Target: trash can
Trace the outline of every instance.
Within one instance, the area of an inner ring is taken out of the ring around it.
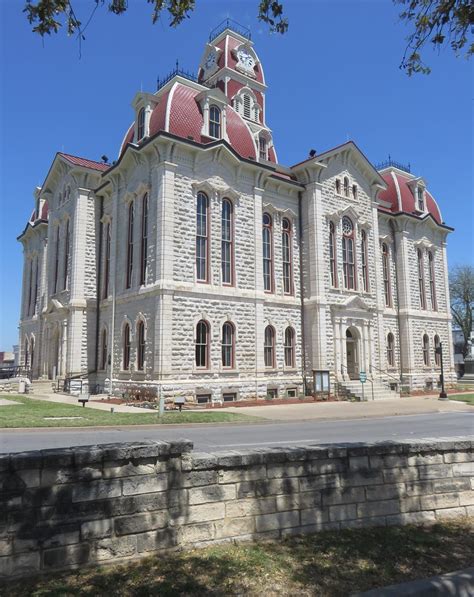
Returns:
[[[24,394],[25,392],[25,381],[21,380],[19,382],[18,390],[20,394]]]

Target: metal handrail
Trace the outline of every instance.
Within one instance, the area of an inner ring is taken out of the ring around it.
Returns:
[[[251,38],[251,31],[247,28],[241,25],[235,21],[231,19],[227,18],[214,29],[210,32],[209,39],[209,43],[216,38],[224,31],[227,29],[230,29],[243,36],[250,40]]]
[[[396,377],[392,375],[386,371],[380,369],[374,365],[373,365],[370,367],[376,370],[380,373],[382,373],[393,379],[398,383],[402,383],[401,379],[401,375],[400,377]]]

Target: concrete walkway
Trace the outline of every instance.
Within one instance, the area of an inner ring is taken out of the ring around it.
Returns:
[[[232,412],[255,416],[274,421],[297,421],[318,419],[323,420],[361,419],[366,418],[444,412],[474,411],[474,407],[465,403],[449,401],[439,401],[437,397],[424,397],[408,397],[376,401],[360,402],[303,403],[288,405],[274,405],[251,407],[233,407],[225,408],[226,412]]]
[[[464,597],[472,597],[474,594],[474,567],[469,569],[458,571],[429,578],[415,581],[398,584],[372,590],[366,592],[353,594],[352,597],[435,597],[443,596]]]
[[[106,402],[105,399],[103,402],[97,401],[97,397],[94,397],[94,400],[89,400],[85,408],[90,408],[109,412],[112,407],[115,413],[151,414],[156,414],[157,411],[143,408],[124,405],[111,404]],[[26,395],[26,397],[37,400],[42,400],[55,403],[78,406],[82,406],[78,401],[78,397],[64,394],[38,391]]]

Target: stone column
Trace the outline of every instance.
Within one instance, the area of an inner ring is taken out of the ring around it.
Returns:
[[[254,186],[254,223],[255,245],[255,355],[256,393],[258,398],[258,378],[263,376],[265,370],[264,359],[264,330],[265,326],[264,317],[264,294],[263,271],[263,253],[262,230],[263,200],[264,189]]]

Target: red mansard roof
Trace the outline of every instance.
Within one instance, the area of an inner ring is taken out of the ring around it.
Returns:
[[[416,178],[414,176],[406,175],[392,169],[380,173],[387,185],[387,190],[383,191],[378,195],[380,199],[390,204],[390,207],[380,206],[380,209],[394,213],[403,212],[423,217],[426,214],[421,214],[416,208],[416,199],[414,193],[408,183]],[[427,213],[431,214],[434,220],[439,224],[443,223],[439,208],[435,200],[429,192],[425,191],[426,208]]]
[[[101,171],[109,170],[111,164],[106,164],[102,162],[98,162],[94,161],[84,158],[67,154],[58,151],[58,155],[60,155],[67,160],[73,164],[76,165]]]

